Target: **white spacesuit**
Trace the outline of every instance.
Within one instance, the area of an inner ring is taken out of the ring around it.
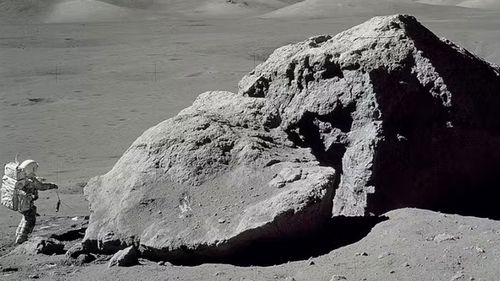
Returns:
[[[24,175],[24,183],[21,189],[23,192],[18,196],[23,196],[19,200],[24,206],[18,208],[23,216],[23,217],[16,231],[16,238],[15,242],[18,244],[22,243],[27,240],[29,234],[32,232],[36,222],[36,207],[33,202],[38,199],[38,191],[42,191],[52,189],[57,189],[58,185],[51,183],[43,183],[40,178],[36,177],[36,171],[38,167],[38,163],[33,160],[26,160],[20,164],[18,168]]]

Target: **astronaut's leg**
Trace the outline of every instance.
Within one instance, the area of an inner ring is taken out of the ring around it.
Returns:
[[[30,210],[23,212],[23,217],[16,231],[16,239],[15,243],[17,244],[21,244],[22,243],[28,239],[28,235],[32,232],[35,226],[36,220],[36,206],[33,206]]]
[[[18,238],[20,237],[22,230],[23,229],[25,224],[26,224],[26,220],[24,214],[23,215],[19,224],[16,230],[16,243],[21,243],[23,242],[18,242]]]

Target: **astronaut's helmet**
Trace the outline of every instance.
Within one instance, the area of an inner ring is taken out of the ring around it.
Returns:
[[[37,169],[39,165],[38,164],[36,161],[32,160],[25,160],[19,165],[19,169],[20,169],[25,173],[26,177],[31,178],[36,176]]]

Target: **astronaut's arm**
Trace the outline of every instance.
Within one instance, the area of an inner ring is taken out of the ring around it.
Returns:
[[[58,189],[58,187],[56,184],[52,183],[50,183],[42,182],[43,179],[36,177],[38,178],[33,179],[34,185],[35,183],[35,188],[40,191],[43,191],[53,189]]]

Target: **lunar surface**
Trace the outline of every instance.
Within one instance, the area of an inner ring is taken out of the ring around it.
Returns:
[[[125,248],[135,242],[117,246],[125,251],[114,257],[115,251],[88,251],[78,248],[92,222],[91,209],[83,191],[91,179],[108,173],[145,130],[177,115],[184,109],[204,101],[197,96],[208,91],[224,91],[238,93],[238,82],[267,60],[276,48],[326,34],[334,35],[377,16],[408,13],[439,37],[444,37],[498,68],[500,61],[500,3],[494,0],[220,0],[46,0],[0,0],[0,158],[3,164],[12,161],[17,154],[20,159],[34,159],[40,164],[38,175],[58,184],[59,191],[42,191],[36,204],[38,208],[37,224],[30,240],[19,246],[14,244],[15,232],[22,214],[0,207],[0,280],[297,280],[497,280],[500,273],[500,224],[494,214],[482,213],[477,217],[392,205],[382,212],[357,219],[335,218],[320,230],[274,245],[259,243],[231,256],[235,259],[170,261]],[[205,200],[225,201],[242,208],[228,194],[210,190],[203,193]],[[185,213],[190,197],[176,204],[175,212]],[[216,225],[228,225],[232,223],[220,216],[211,218]],[[228,207],[217,214],[238,215]],[[141,217],[137,225],[144,225],[148,218]],[[295,175],[275,172],[284,178]],[[227,96],[220,104],[232,102]],[[167,229],[169,224],[164,222],[159,228]],[[273,174],[266,171],[265,177],[273,178]],[[453,71],[465,71],[459,65]],[[112,203],[121,204],[117,196]],[[55,209],[59,197],[60,209]],[[252,176],[247,173],[241,180]]]

